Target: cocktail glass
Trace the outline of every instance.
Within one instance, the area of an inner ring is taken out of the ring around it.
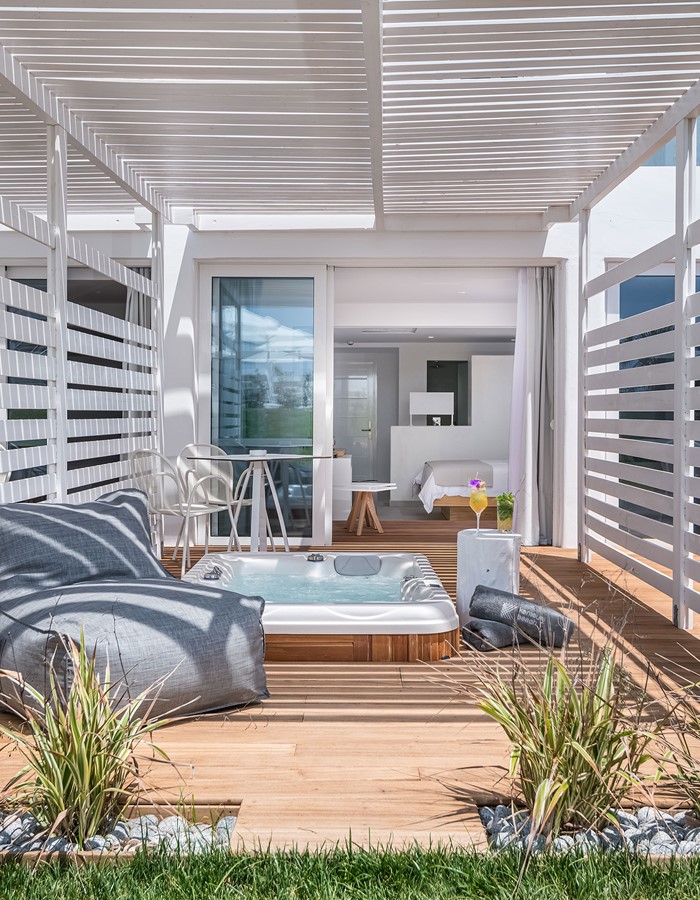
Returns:
[[[471,490],[469,500],[470,507],[476,515],[477,522],[476,531],[479,532],[480,524],[480,518],[481,514],[488,505],[488,500],[486,492],[485,483],[476,478],[469,482]]]

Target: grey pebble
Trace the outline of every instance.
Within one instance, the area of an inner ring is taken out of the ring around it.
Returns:
[[[175,836],[189,832],[189,825],[185,819],[181,816],[170,816],[160,822],[158,826],[160,833]]]

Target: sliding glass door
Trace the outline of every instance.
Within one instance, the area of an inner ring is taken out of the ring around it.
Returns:
[[[212,277],[211,356],[211,442],[232,454],[258,450],[287,455],[311,455],[313,450],[314,350],[314,277],[256,277]],[[310,537],[312,532],[313,502],[313,461],[309,459],[269,461],[287,531],[290,536]],[[279,531],[271,498],[267,507],[274,531]],[[247,511],[244,507],[239,525],[241,535],[247,532]],[[220,517],[218,534],[226,534],[226,517]],[[236,476],[246,464],[240,463],[236,467]]]

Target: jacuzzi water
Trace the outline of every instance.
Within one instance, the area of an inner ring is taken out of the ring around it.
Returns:
[[[264,597],[267,604],[319,604],[323,603],[342,604],[388,602],[401,603],[401,580],[371,576],[357,576],[350,578],[333,573],[321,579],[311,579],[303,575],[287,574],[285,575],[256,573],[236,575],[221,585],[226,588],[244,595]]]

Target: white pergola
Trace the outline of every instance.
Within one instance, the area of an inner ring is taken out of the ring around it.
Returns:
[[[115,5],[79,0],[44,0],[36,6],[0,1],[0,222],[47,247],[48,294],[0,278],[1,409],[50,410],[48,419],[0,419],[0,471],[45,465],[48,474],[0,484],[0,501],[41,496],[83,498],[93,495],[96,482],[127,480],[125,462],[95,467],[96,437],[108,435],[100,454],[121,454],[159,438],[163,222],[205,229],[243,228],[254,219],[383,230],[477,229],[482,221],[537,230],[578,217],[581,231],[580,542],[582,557],[598,551],[673,597],[675,622],[688,628],[692,609],[700,609],[699,508],[700,427],[695,414],[700,405],[700,295],[695,293],[696,249],[700,239],[696,192],[696,119],[700,106],[700,6],[696,1],[524,0],[488,4],[467,0],[259,0],[253,3],[122,0]],[[602,197],[674,135],[677,143],[676,229],[662,242],[602,274],[588,272],[589,211]],[[136,204],[150,213],[154,239],[154,277],[146,280],[67,232],[68,213],[131,212]],[[152,329],[91,315],[66,302],[67,259],[77,261],[153,298],[156,312]],[[605,324],[593,312],[605,290],[670,259],[676,262],[676,303],[620,322]],[[70,350],[112,362],[125,352],[125,369],[68,361]],[[46,358],[21,352],[9,342],[20,338],[49,347]],[[672,421],[624,416],[673,412]],[[114,410],[114,418],[88,417],[89,410]],[[625,459],[671,464],[671,472]],[[652,364],[629,368],[644,350]]]

